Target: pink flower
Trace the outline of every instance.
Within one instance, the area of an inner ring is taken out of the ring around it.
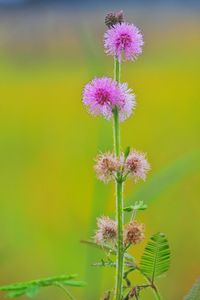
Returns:
[[[121,61],[121,57],[123,52],[124,52],[125,58],[127,60],[135,60],[142,52],[142,47],[144,43],[143,41],[143,37],[138,28],[132,24],[124,23],[120,23],[122,24],[117,24],[112,27],[113,28],[108,29],[104,36],[104,45],[106,53],[110,55],[117,56],[118,60]]]
[[[89,107],[89,112],[94,115],[103,115],[106,119],[110,119],[113,114],[113,108],[116,107],[119,109],[119,113],[120,121],[123,121],[131,115],[132,111],[135,106],[135,98],[133,94],[131,89],[128,89],[127,83],[118,83],[110,78],[104,77],[100,78],[95,78],[85,86],[83,93],[83,103]]]
[[[124,168],[124,172],[135,178],[136,182],[138,179],[142,179],[145,180],[147,172],[150,170],[150,166],[145,157],[145,154],[137,152],[138,151],[131,151],[126,160],[125,161]]]
[[[104,183],[108,183],[110,181],[115,178],[117,171],[119,170],[120,164],[118,160],[113,154],[109,153],[99,154],[96,160],[96,164],[94,168],[98,179],[104,182]]]
[[[117,232],[117,227],[116,222],[111,219],[108,217],[102,217],[97,219],[97,227],[98,227],[94,238],[96,243],[98,244],[102,244],[109,241],[113,242],[116,240]]]

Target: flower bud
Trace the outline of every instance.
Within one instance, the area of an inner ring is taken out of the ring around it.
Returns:
[[[123,12],[122,10],[116,13],[108,13],[105,18],[105,23],[108,28],[110,28],[114,26],[115,24],[120,23],[120,24],[124,21]]]

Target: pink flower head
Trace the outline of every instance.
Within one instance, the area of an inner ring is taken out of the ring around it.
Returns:
[[[132,24],[124,23],[119,24],[119,23],[115,25],[112,28],[108,29],[104,36],[104,45],[106,53],[110,55],[117,56],[118,60],[121,61],[121,57],[123,52],[124,52],[125,58],[127,60],[135,60],[142,52],[142,47],[144,43],[143,41],[143,37],[138,28]]]
[[[118,83],[110,78],[106,77],[100,78],[95,78],[85,86],[83,93],[83,103],[89,107],[89,112],[94,115],[103,115],[107,119],[111,119],[113,112],[113,108],[116,107],[119,109],[119,113],[120,121],[123,121],[131,115],[132,111],[135,106],[135,98],[133,94],[131,89],[128,89],[127,83]]]
[[[138,151],[131,151],[126,160],[125,163],[124,167],[124,171],[131,176],[135,178],[136,182],[138,179],[142,179],[145,180],[147,172],[150,170],[150,166],[147,160],[146,159],[145,154],[137,152]]]

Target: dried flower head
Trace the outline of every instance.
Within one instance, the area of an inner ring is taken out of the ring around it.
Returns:
[[[108,13],[105,18],[105,23],[108,28],[110,28],[117,24],[117,23],[121,23],[120,24],[124,21],[123,12],[122,10],[116,13]]]
[[[135,60],[142,52],[142,47],[144,43],[143,41],[143,37],[140,31],[135,25],[126,23],[123,23],[119,24],[119,23],[108,29],[104,36],[104,44],[105,50],[108,55],[112,55],[117,57],[120,62],[121,60],[122,55],[124,52],[125,59],[128,60]]]
[[[144,224],[136,222],[137,221],[133,221],[131,222],[125,226],[124,231],[124,241],[125,245],[133,244],[137,244],[143,241],[145,237],[144,232]]]
[[[95,78],[85,86],[83,93],[83,103],[89,107],[89,112],[94,115],[103,115],[106,119],[110,119],[113,114],[113,108],[116,107],[119,109],[119,113],[120,121],[123,121],[131,115],[132,111],[135,106],[135,98],[133,94],[131,89],[129,89],[126,83],[120,84],[111,78],[105,77],[100,78]]]
[[[135,178],[136,182],[138,179],[142,179],[145,180],[147,172],[150,170],[150,166],[147,160],[146,159],[145,154],[135,151],[131,151],[126,160],[124,165],[124,169],[125,173],[127,173],[131,176]]]
[[[117,227],[116,222],[108,217],[103,216],[103,217],[97,219],[97,230],[94,238],[96,243],[98,244],[102,244],[109,241],[113,243],[116,239],[117,235]]]
[[[94,167],[96,174],[98,179],[106,183],[115,178],[115,175],[116,173],[119,169],[120,165],[118,159],[113,154],[109,153],[105,153],[97,156],[96,163]]]

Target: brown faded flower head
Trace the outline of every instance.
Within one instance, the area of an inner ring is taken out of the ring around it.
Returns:
[[[116,222],[108,217],[103,216],[103,217],[97,219],[97,230],[94,238],[96,243],[98,244],[102,244],[109,241],[113,243],[116,239],[117,235],[117,227]]]
[[[125,162],[124,169],[126,173],[127,173],[137,181],[138,179],[142,179],[145,180],[147,172],[150,170],[150,166],[147,160],[146,159],[145,154],[141,153],[137,151],[133,150],[134,151],[131,151],[127,158]]]
[[[94,167],[96,174],[98,179],[106,183],[114,179],[115,175],[118,170],[120,166],[120,164],[118,160],[113,154],[109,153],[99,154],[96,160],[96,163]]]
[[[143,241],[145,237],[144,232],[144,224],[136,222],[137,221],[131,221],[130,223],[125,226],[124,231],[124,241],[125,245],[134,244],[134,245],[139,243]]]
[[[122,10],[116,13],[112,13],[112,12],[107,14],[105,18],[105,23],[108,28],[110,28],[114,26],[116,24],[124,22],[123,10],[122,12]]]

